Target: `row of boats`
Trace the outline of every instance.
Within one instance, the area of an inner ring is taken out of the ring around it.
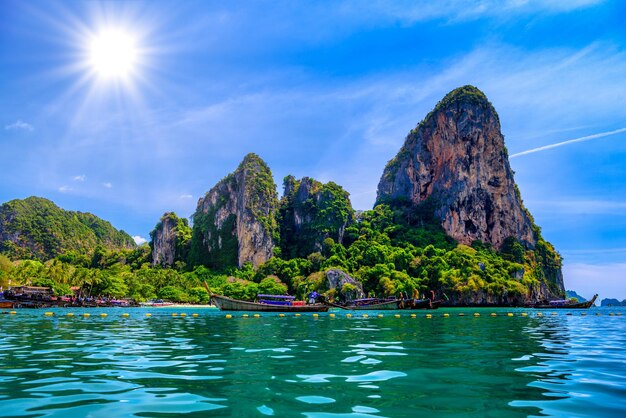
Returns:
[[[430,299],[401,299],[391,298],[387,299],[369,298],[353,300],[343,304],[330,302],[321,297],[312,303],[307,303],[299,301],[295,301],[295,297],[284,295],[258,295],[256,302],[245,301],[234,299],[221,295],[211,294],[211,300],[220,310],[227,311],[254,311],[277,312],[326,312],[332,307],[347,310],[386,310],[409,309],[437,309],[440,305],[442,301],[434,301]]]
[[[345,303],[335,303],[327,301],[323,296],[318,295],[309,298],[309,303],[295,300],[295,297],[286,295],[267,295],[261,294],[257,296],[257,301],[253,302],[234,299],[221,295],[213,294],[207,286],[207,290],[211,296],[211,301],[222,311],[254,311],[277,312],[327,312],[331,307],[348,310],[387,310],[410,309],[438,309],[444,300],[435,300],[434,296],[430,299],[403,299],[391,298],[385,299],[371,298],[352,300]],[[527,305],[528,308],[547,309],[586,309],[592,306],[599,295],[595,295],[590,301],[576,303],[569,300],[559,300]]]

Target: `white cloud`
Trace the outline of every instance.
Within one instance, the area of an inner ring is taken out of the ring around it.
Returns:
[[[86,178],[86,175],[82,174],[83,175],[78,175],[73,177],[73,180],[76,181],[84,182]]]
[[[112,183],[108,182],[106,182],[102,184],[103,186],[104,187],[108,189],[111,189],[113,187]]]
[[[595,293],[599,293],[599,300],[606,298],[616,298],[620,300],[626,299],[626,263],[598,264],[573,263],[564,265],[563,271],[566,289],[576,291],[584,297],[588,299],[592,297]]]
[[[529,154],[547,150],[558,147],[574,143],[589,141],[593,139],[614,135],[621,133],[626,132],[626,128],[622,128],[616,130],[589,135],[582,137],[568,140],[535,148],[510,155],[509,159]]]
[[[181,199],[191,199],[194,197],[190,194],[183,194],[178,197]]]
[[[141,245],[147,242],[148,241],[144,238],[140,236],[132,236],[133,239],[137,245]]]
[[[62,193],[66,193],[71,191],[74,189],[68,186],[64,185],[60,187],[59,186],[58,191]]]
[[[33,126],[21,120],[18,120],[11,124],[5,125],[5,130],[23,130],[31,132],[35,129],[34,128]]]
[[[450,21],[465,21],[483,18],[507,18],[527,15],[564,13],[593,6],[603,2],[604,0],[458,0],[440,0],[436,1],[428,0],[406,0],[402,1],[392,0],[378,0],[367,2],[356,0],[349,0],[341,3],[340,13],[359,16],[363,19],[377,21],[384,17],[392,19],[408,24],[438,19],[444,19]]]

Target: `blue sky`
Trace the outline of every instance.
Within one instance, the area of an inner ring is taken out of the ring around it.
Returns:
[[[173,210],[182,216],[192,215],[198,198],[235,167],[247,152],[257,152],[271,167],[280,190],[284,175],[311,176],[323,181],[334,180],[350,192],[355,209],[371,209],[384,164],[397,153],[406,135],[450,89],[470,83],[483,90],[498,110],[510,155],[540,149],[510,158],[523,198],[547,237],[564,256],[566,286],[588,297],[595,292],[626,299],[626,47],[626,3],[618,1],[586,0],[385,1],[157,2],[30,2],[2,0],[0,4],[0,129],[0,202],[35,195],[49,198],[65,209],[93,212],[134,236],[147,237],[163,212]],[[103,80],[85,63],[90,37],[112,27],[127,30],[136,41],[140,57],[131,77]],[[548,145],[592,136],[557,147],[541,149]]]

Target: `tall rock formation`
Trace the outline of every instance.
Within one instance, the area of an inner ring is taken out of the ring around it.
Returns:
[[[270,169],[262,159],[254,154],[247,154],[236,170],[220,181],[199,201],[193,217],[193,232],[189,260],[192,265],[204,264],[214,268],[221,269],[231,266],[241,266],[246,262],[251,262],[255,267],[269,259],[273,255],[274,241],[279,236],[275,217],[278,207],[278,198],[275,185]]]
[[[182,261],[186,259],[192,231],[188,224],[187,219],[180,218],[173,212],[168,212],[163,215],[158,223],[150,234],[151,240],[150,244],[152,251],[152,266],[159,265],[163,267],[168,267],[173,266],[176,261]]]
[[[459,242],[469,244],[476,240],[491,244],[499,249],[508,237],[514,237],[526,248],[534,248],[538,238],[533,232],[533,222],[524,207],[514,181],[497,113],[483,93],[473,86],[464,86],[449,93],[419,125],[409,133],[401,150],[387,165],[378,186],[377,200],[381,202],[399,200],[416,205],[429,200],[445,231]]]
[[[305,257],[312,253],[321,251],[325,238],[331,238],[338,243],[342,243],[345,229],[354,219],[354,212],[349,199],[349,194],[340,186],[332,182],[324,184],[306,176],[299,181],[290,175],[284,178],[284,193],[281,203],[280,214],[281,247],[283,258]]]
[[[85,254],[93,252],[97,246],[115,250],[136,248],[136,245],[131,237],[123,231],[115,229],[110,223],[90,213],[67,211],[59,207],[47,199],[36,197],[31,197],[22,200],[18,199],[7,202],[0,206],[0,252],[8,254],[11,258],[34,258],[42,260],[48,260],[69,251],[73,251],[80,254]]]
[[[529,291],[529,299],[542,300],[564,295],[561,258],[552,245],[544,240],[530,213],[525,209],[518,189],[514,181],[497,113],[483,93],[473,86],[464,86],[449,93],[407,137],[399,153],[387,164],[378,186],[377,202],[395,204],[413,209],[426,208],[434,211],[434,218],[440,222],[446,233],[461,243],[470,244],[476,240],[490,244],[508,258],[524,265],[523,277],[536,282]],[[471,303],[482,303],[474,299]]]

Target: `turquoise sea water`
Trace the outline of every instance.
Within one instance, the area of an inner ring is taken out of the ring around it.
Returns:
[[[348,319],[345,311],[336,311],[333,319],[328,313],[278,316],[274,314],[243,318],[241,312],[225,319],[225,313],[212,309],[53,309],[55,316],[47,318],[42,310],[18,310],[16,315],[0,315],[0,416],[108,417],[127,416],[158,417],[179,416],[251,416],[364,417],[451,416],[478,417],[553,416],[626,417],[626,308],[591,308],[584,317],[579,311],[558,311],[554,317],[549,310],[537,317],[537,311],[496,309],[439,309],[428,319],[422,310],[412,319],[409,312],[367,312],[369,319],[356,312]],[[81,316],[84,311],[92,314],[88,319]]]

